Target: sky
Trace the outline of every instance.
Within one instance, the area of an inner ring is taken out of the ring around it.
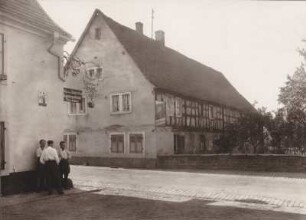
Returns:
[[[105,14],[123,25],[134,29],[136,21],[141,21],[144,25],[144,33],[151,38],[151,20],[152,8],[154,11],[153,30],[165,30],[166,46],[178,51],[185,55],[217,70],[222,72],[235,88],[251,103],[257,102],[256,107],[267,107],[268,111],[273,111],[280,107],[278,100],[279,88],[283,87],[288,75],[292,75],[302,61],[296,49],[306,47],[302,40],[306,38],[306,1],[258,1],[236,0],[38,0],[53,20],[72,35],[77,41],[66,44],[65,50],[70,52],[76,43],[96,8],[100,9]]]

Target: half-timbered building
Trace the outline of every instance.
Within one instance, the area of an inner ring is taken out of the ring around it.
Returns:
[[[120,24],[103,14],[100,10],[96,10],[75,47],[66,66],[69,71],[84,69],[76,76],[69,75],[66,82],[67,89],[73,89],[82,93],[85,101],[75,104],[67,102],[70,125],[66,128],[67,136],[72,135],[73,142],[72,146],[75,163],[84,163],[98,165],[150,167],[154,166],[156,158],[160,155],[212,153],[216,150],[213,142],[219,137],[227,123],[233,123],[242,114],[255,111],[253,107],[230,83],[223,74],[194,60],[189,58],[165,45],[165,33],[157,30],[155,40],[144,35],[142,23],[136,22],[136,31]],[[94,81],[100,79],[93,86],[96,92],[95,97],[89,95],[86,82],[91,79]],[[73,64],[75,60],[79,61],[80,66]],[[78,109],[83,109],[79,113]]]

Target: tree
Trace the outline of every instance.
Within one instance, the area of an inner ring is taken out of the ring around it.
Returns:
[[[304,125],[306,121],[306,75],[305,66],[302,62],[301,64],[296,70],[292,76],[287,75],[287,82],[285,82],[285,86],[280,88],[280,92],[278,100],[284,107],[287,113],[287,120],[297,125],[297,124]],[[300,53],[306,62],[306,54],[305,50],[299,50]]]
[[[257,109],[257,113],[244,114],[239,117],[235,123],[232,123],[225,126],[223,134],[220,139],[218,144],[220,145],[219,153],[231,153],[235,148],[244,153],[265,153],[264,145],[270,140],[270,134],[264,126],[271,124],[272,116],[271,112],[267,112],[265,108]]]
[[[287,81],[285,82],[285,86],[281,87],[279,96],[278,101],[283,105],[283,109],[286,114],[287,128],[287,138],[291,139],[288,147],[298,149],[303,152],[306,144],[306,134],[305,136],[306,128],[306,75],[305,66],[303,62],[296,70],[292,76],[287,76]],[[306,52],[303,48],[298,51],[306,62]]]

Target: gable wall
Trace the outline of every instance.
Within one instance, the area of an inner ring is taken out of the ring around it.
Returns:
[[[86,116],[68,116],[70,123],[66,131],[76,131],[78,135],[78,149],[75,155],[86,156],[98,156],[123,157],[149,157],[156,155],[155,148],[155,143],[152,131],[154,127],[155,119],[155,103],[153,91],[153,87],[144,77],[129,55],[106,24],[100,14],[93,22],[75,55],[87,63],[86,66],[102,65],[103,69],[103,81],[100,81],[98,88],[98,95],[94,100],[95,108],[88,108]],[[109,134],[112,132],[124,132],[127,136],[129,132],[136,132],[145,132],[146,145],[145,154],[141,155],[123,154],[125,155],[115,154],[117,155],[110,154],[109,143]],[[113,115],[110,112],[110,94],[119,92],[131,92],[132,96],[132,113]],[[80,89],[84,88],[83,79],[84,75],[82,73],[76,77],[69,76],[65,86],[69,88]],[[101,40],[95,40],[95,28],[101,28]],[[116,128],[109,128],[115,125],[120,125]]]

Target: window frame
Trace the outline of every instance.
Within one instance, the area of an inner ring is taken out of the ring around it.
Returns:
[[[95,30],[94,39],[97,40],[101,40],[102,36],[102,29],[99,27],[97,27],[93,30]]]
[[[5,75],[4,66],[5,49],[4,47],[5,41],[4,33],[0,33],[0,36],[2,40],[1,42],[0,40],[0,44],[2,45],[0,45],[2,49],[2,51],[0,51],[1,56],[2,68],[0,70],[0,75]]]
[[[208,117],[210,120],[214,120],[216,117],[216,116],[215,113],[216,115],[215,108],[217,108],[213,105],[209,105],[209,108]]]
[[[65,140],[65,139],[64,137],[67,136],[67,140],[66,145],[69,152],[77,152],[78,147],[78,143],[77,134],[76,132],[66,132],[63,134],[63,140]],[[72,150],[68,147],[70,147],[70,137],[68,136],[73,135],[75,136],[75,150]]]
[[[128,153],[131,154],[140,155],[144,155],[145,153],[146,145],[145,132],[128,132]],[[142,135],[143,139],[142,140],[142,152],[131,152],[130,142],[130,138],[131,134],[134,135],[140,135],[138,134]]]
[[[173,146],[174,154],[184,154],[186,149],[186,136],[185,134],[173,133]],[[184,140],[183,145],[183,146],[180,144],[182,139]],[[183,152],[180,151],[183,150]],[[184,149],[181,149],[182,148]]]
[[[130,92],[123,92],[119,93],[114,93],[110,94],[110,111],[111,115],[124,114],[128,114],[132,112],[132,93]],[[123,95],[125,95],[128,94],[129,96],[129,103],[130,107],[129,111],[123,111],[123,98],[122,100]],[[115,112],[113,110],[113,96],[119,96],[119,111]]]
[[[97,67],[90,67],[86,69],[86,77],[92,80],[103,80],[103,70],[102,66],[97,66],[99,67],[95,66]],[[92,69],[94,72],[94,73],[93,77],[89,76],[89,73]],[[97,78],[98,70],[99,69],[101,69],[101,74],[99,78]]]
[[[84,99],[84,112],[80,112],[80,103],[75,102],[76,104],[76,113],[72,113],[71,110],[71,103],[74,103],[72,102],[67,102],[68,115],[70,116],[81,115],[86,115],[87,113],[87,99],[84,95],[82,98],[82,103]]]
[[[2,53],[1,51],[2,57],[0,57],[1,59],[2,64],[2,68],[0,70],[0,83],[3,80],[7,80],[7,71],[6,62],[7,58],[6,53],[7,49],[6,44],[7,46],[7,39],[6,34],[5,34],[2,32],[0,32],[1,38],[2,36],[2,41],[0,41],[2,48]]]
[[[125,132],[113,132],[109,133],[109,152],[110,154],[121,155],[126,154],[127,150],[126,149],[126,136]],[[123,152],[112,152],[112,135],[123,135]]]

